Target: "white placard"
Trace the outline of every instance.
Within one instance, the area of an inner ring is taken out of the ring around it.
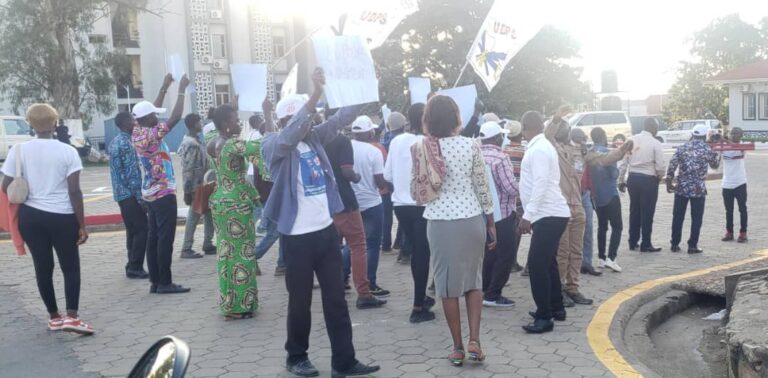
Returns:
[[[267,94],[267,66],[264,64],[230,64],[230,70],[235,93],[239,96],[238,108],[242,111],[262,112],[262,104]]]
[[[324,69],[326,78],[325,95],[330,108],[334,109],[346,106],[375,102],[379,100],[379,90],[371,53],[360,36],[316,36],[312,38],[317,64]]]
[[[392,110],[387,106],[389,105],[385,104],[381,107],[381,111],[383,119],[384,124],[386,125],[392,112]]]
[[[410,95],[411,105],[418,103],[422,103],[426,104],[428,99],[429,94],[431,91],[431,84],[430,79],[426,78],[408,78],[408,83]]]
[[[475,84],[443,90],[436,92],[437,95],[444,95],[452,98],[457,104],[459,108],[463,127],[467,125],[474,112],[475,104],[477,97],[477,93]]]
[[[284,98],[289,95],[297,93],[298,76],[298,62],[291,69],[282,85],[280,93],[280,99]]]
[[[168,57],[168,71],[172,76],[175,82],[178,83],[183,76],[183,75],[187,74],[186,68],[183,60],[180,54],[173,54]],[[187,88],[186,93],[191,93],[195,91],[192,83],[191,82]]]

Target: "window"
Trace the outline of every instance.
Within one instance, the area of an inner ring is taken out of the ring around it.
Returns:
[[[595,120],[594,119],[594,115],[590,114],[583,116],[579,122],[578,121],[578,126],[590,126],[594,125]]]
[[[228,84],[215,84],[215,96],[216,106],[221,106],[219,105],[230,103],[230,90]]]
[[[759,112],[759,119],[762,120],[768,120],[768,93],[760,93],[759,96],[759,103],[760,107]]]
[[[106,35],[100,34],[92,34],[88,36],[89,40],[89,43],[94,44],[102,44],[106,42]]]
[[[222,59],[227,58],[226,43],[225,34],[211,34],[211,40],[212,50],[214,58]]]
[[[619,113],[605,113],[601,114],[595,114],[595,120],[594,125],[604,125],[617,124],[626,123],[626,120],[623,114]]]
[[[756,97],[754,93],[743,93],[743,120],[756,120]]]
[[[273,36],[272,38],[273,52],[273,58],[277,58],[281,57],[286,54],[285,53],[285,38],[282,36]]]
[[[222,10],[223,8],[223,0],[209,0],[207,1],[208,7],[208,9],[213,10]]]
[[[24,120],[18,119],[4,119],[3,123],[5,130],[6,136],[19,135],[30,135],[30,126]]]
[[[694,122],[682,122],[680,128],[680,130],[691,130],[695,127],[696,123]]]

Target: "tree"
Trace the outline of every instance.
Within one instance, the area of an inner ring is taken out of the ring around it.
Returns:
[[[465,63],[467,53],[493,1],[489,0],[420,0],[419,11],[406,18],[392,34],[387,42],[372,52],[381,76],[381,97],[394,109],[404,109],[409,102],[407,88],[407,77],[427,77],[431,79],[433,88],[449,88],[453,86]],[[476,84],[480,98],[485,102],[488,110],[515,117],[530,109],[551,111],[564,102],[577,103],[590,100],[588,86],[579,81],[580,70],[567,65],[563,61],[577,56],[579,45],[566,33],[551,27],[544,27],[512,60],[503,73],[501,80],[490,95],[471,67],[467,67],[459,85]]]
[[[669,91],[669,101],[664,108],[665,117],[673,122],[681,119],[714,117],[723,120],[728,119],[727,90],[720,86],[704,85],[705,81],[719,73],[759,60],[768,58],[768,43],[765,38],[768,34],[768,17],[763,19],[761,29],[743,21],[735,14],[714,20],[705,28],[695,33],[691,41],[691,60],[680,62],[676,80]]]
[[[127,65],[126,57],[118,50],[114,50],[103,41],[89,41],[89,35],[95,22],[101,18],[109,16],[110,5],[146,9],[144,0],[114,0],[110,2],[95,0],[6,0],[0,9],[0,91],[16,112],[34,102],[49,102],[58,110],[62,118],[83,118],[87,122],[95,111],[106,115],[114,109],[115,77],[123,76]]]

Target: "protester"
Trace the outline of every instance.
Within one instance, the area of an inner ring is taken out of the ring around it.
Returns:
[[[208,157],[200,140],[202,126],[200,116],[194,113],[190,113],[184,119],[188,132],[184,137],[178,150],[177,155],[181,157],[184,196],[183,201],[188,207],[184,238],[181,253],[181,258],[199,258],[204,256],[193,250],[194,236],[199,221],[202,215],[204,227],[203,253],[210,255],[216,255],[216,248],[212,242],[214,231],[214,227],[211,212],[208,205],[210,192],[205,185],[204,177],[208,169]]]
[[[207,121],[202,130],[204,139],[204,143],[208,143],[211,140],[217,137],[215,125],[213,121],[214,113],[217,108],[212,106],[208,108],[206,119]]]
[[[169,87],[173,80],[169,73],[165,78],[154,104],[147,101],[141,101],[133,107],[132,113],[139,126],[133,129],[132,140],[144,173],[142,188],[142,195],[149,208],[149,228],[147,252],[147,263],[151,280],[150,293],[165,294],[190,292],[190,289],[173,283],[171,267],[176,225],[177,209],[174,172],[169,150],[163,139],[179,123],[183,110],[186,90],[190,80],[184,75],[178,84],[178,98],[167,123],[160,123],[157,114],[166,112],[166,108],[160,108]]]
[[[585,226],[583,239],[582,256],[582,262],[580,270],[580,274],[587,274],[595,276],[601,276],[602,272],[598,271],[594,268],[592,263],[593,257],[593,240],[594,242],[593,234],[594,205],[592,199],[593,189],[590,169],[584,166],[581,178],[581,198],[582,204],[585,214]],[[587,135],[579,128],[572,128],[570,135],[570,139],[574,146],[580,149],[586,148],[587,140]]]
[[[331,361],[332,375],[341,376],[365,375],[379,370],[379,366],[367,366],[356,360],[352,337],[352,328],[340,275],[342,268],[338,237],[331,217],[341,211],[343,207],[327,156],[323,146],[336,136],[339,129],[353,121],[362,105],[342,108],[326,122],[313,127],[311,120],[326,81],[322,69],[317,69],[312,78],[315,90],[310,99],[303,104],[280,133],[267,135],[263,141],[263,153],[274,181],[274,187],[264,210],[270,221],[277,223],[281,245],[285,251],[286,274],[285,279],[288,295],[287,334],[286,349],[288,353],[286,363],[288,372],[302,376],[318,376],[318,371],[308,358],[313,280],[315,275],[320,285],[327,332],[331,342],[332,356]],[[281,107],[277,106],[277,114],[281,115]]]
[[[351,140],[340,132],[331,142],[324,146],[337,183],[340,197],[344,206],[344,210],[333,216],[333,221],[339,233],[346,241],[343,258],[345,282],[348,282],[349,271],[351,268],[355,288],[358,294],[356,305],[358,309],[363,309],[380,307],[387,302],[377,298],[371,293],[368,277],[368,271],[366,231],[363,219],[355,192],[352,188],[351,183],[360,183],[361,177],[354,168],[355,158]]]
[[[519,182],[520,178],[521,163],[525,153],[525,146],[522,145],[522,125],[519,121],[509,120],[504,125],[505,129],[509,131],[507,134],[507,144],[503,147],[503,151],[508,155],[512,163],[514,178]],[[515,237],[513,251],[513,265],[512,272],[523,271],[524,276],[528,274],[528,269],[524,269],[518,263],[517,258],[520,241],[522,236],[519,227],[515,227]],[[522,219],[523,209],[519,195],[515,211],[516,218],[515,225],[519,225]]]
[[[133,130],[136,126],[136,122],[133,116],[128,112],[121,112],[115,116],[115,124],[120,131],[109,144],[107,149],[110,157],[110,173],[114,200],[118,203],[123,221],[126,229],[126,242],[128,261],[125,268],[126,276],[130,278],[146,279],[150,276],[144,269],[144,262],[147,250],[148,224],[146,206],[141,195],[142,180],[139,162],[131,138]]]
[[[49,314],[48,329],[55,331],[61,330],[89,335],[94,333],[94,329],[78,317],[81,280],[79,246],[87,242],[88,234],[85,228],[83,196],[80,186],[80,174],[82,163],[76,149],[53,138],[58,116],[56,110],[47,104],[34,104],[27,109],[26,118],[35,133],[35,138],[25,143],[13,145],[10,150],[2,167],[3,180],[2,189],[5,194],[17,175],[26,179],[28,186],[28,197],[18,210],[18,224],[23,240],[29,248],[34,266],[38,290]],[[59,311],[53,284],[54,261],[53,254],[54,248],[64,277],[66,314],[62,316]]]
[[[254,114],[249,117],[248,121],[250,129],[248,136],[244,139],[247,141],[257,141],[262,139],[265,131],[265,123],[263,117],[257,114]],[[263,237],[266,233],[266,228],[261,222],[264,199],[261,196],[261,192],[259,192],[260,195],[260,202],[255,204],[253,214],[254,221],[256,225],[256,235]],[[246,177],[248,182],[253,184],[254,187],[259,191],[259,185],[257,185],[257,177],[259,182],[262,181],[261,171],[260,167],[256,166],[252,163],[249,162]]]
[[[740,216],[740,226],[739,235],[737,241],[741,243],[747,242],[747,225],[748,221],[747,204],[747,176],[745,166],[745,157],[746,155],[744,151],[725,151],[722,153],[723,165],[722,192],[726,213],[726,233],[721,241],[730,241],[734,240],[734,225],[733,218],[734,208],[733,204],[735,199],[738,205],[738,209]],[[741,143],[743,132],[741,128],[737,127],[733,127],[729,133],[729,141],[736,144]]]
[[[65,124],[63,119],[58,120],[58,125],[55,130],[55,135],[57,140],[65,144],[70,145],[71,143],[70,138],[69,129]]]
[[[463,136],[470,138],[478,138],[479,132],[480,124],[485,121],[482,118],[482,113],[485,106],[483,102],[478,98],[477,98],[475,102],[474,111],[472,116],[460,133]],[[493,121],[498,121],[498,117],[496,117]]]
[[[502,151],[501,147],[508,131],[504,130],[495,122],[486,122],[481,127],[479,136],[482,141],[481,149],[487,171],[486,173],[493,185],[488,186],[495,191],[494,200],[494,208],[499,210],[494,220],[497,234],[497,243],[495,249],[486,248],[482,269],[483,305],[491,307],[512,307],[516,302],[501,295],[503,287],[508,281],[514,262],[514,254],[516,222],[515,211],[519,194],[518,183],[514,176],[512,162],[508,156]]]
[[[630,139],[634,145],[631,153],[622,165],[619,175],[619,189],[623,192],[628,189],[630,200],[629,231],[629,249],[633,251],[638,250],[638,241],[640,252],[657,252],[662,249],[652,245],[652,229],[658,194],[658,186],[665,172],[664,168],[665,164],[662,145],[655,137],[658,131],[658,122],[653,118],[647,118],[644,123],[644,130]]]
[[[623,226],[622,222],[621,203],[617,186],[618,170],[617,165],[591,165],[587,171],[590,175],[593,189],[592,195],[598,220],[597,240],[598,244],[598,267],[606,267],[616,272],[621,272],[622,268],[616,263],[616,259],[621,237]],[[602,154],[609,154],[607,136],[603,128],[597,127],[592,130],[590,135],[594,144],[593,151]],[[606,238],[609,223],[611,228],[611,236],[606,259]]]
[[[392,198],[392,188],[388,188],[381,196],[384,207],[384,221],[383,226],[381,248],[383,252],[392,252],[392,246],[393,207]],[[404,115],[398,112],[392,112],[386,121],[386,125],[389,130],[385,135],[383,145],[388,155],[390,151],[391,141],[398,136],[404,134],[407,121]],[[402,238],[402,229],[398,223],[396,234],[396,240]]]
[[[705,141],[710,128],[705,125],[698,125],[694,127],[691,140],[678,148],[669,163],[666,180],[668,193],[675,193],[673,209],[671,252],[680,252],[679,244],[681,240],[682,228],[687,207],[690,201],[691,207],[691,225],[690,236],[687,243],[689,254],[696,254],[704,252],[698,246],[700,230],[702,225],[707,191],[705,182],[708,166],[714,169],[718,167],[720,162],[720,155],[712,150]],[[673,184],[675,177],[677,171],[677,183]]]
[[[418,204],[427,204],[423,215],[427,222],[427,234],[432,260],[436,293],[442,300],[444,311],[453,341],[453,351],[448,358],[453,365],[461,366],[465,358],[465,352],[461,332],[459,297],[465,296],[469,330],[469,340],[466,353],[470,361],[483,361],[485,356],[479,344],[482,302],[482,259],[487,235],[490,240],[488,248],[493,249],[496,245],[496,234],[492,211],[492,202],[479,145],[475,140],[459,135],[461,120],[458,107],[451,97],[437,95],[430,98],[424,113],[423,122],[427,137],[412,147],[414,169],[411,190]]]
[[[390,153],[384,167],[384,178],[393,185],[392,200],[395,214],[398,220],[398,228],[403,232],[411,251],[410,267],[414,284],[413,309],[409,318],[410,323],[418,323],[434,320],[436,315],[430,310],[435,304],[435,300],[426,295],[426,291],[429,274],[430,251],[427,239],[427,221],[423,218],[424,206],[418,205],[411,195],[412,160],[411,147],[423,139],[422,119],[425,106],[422,102],[411,106],[408,111],[408,117],[411,131],[400,134],[391,141],[389,149]]]

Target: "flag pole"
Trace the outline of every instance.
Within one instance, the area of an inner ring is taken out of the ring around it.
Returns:
[[[456,88],[466,69],[469,63],[468,59],[467,59],[464,64],[460,72],[458,77],[455,82],[453,86],[453,88]]]

